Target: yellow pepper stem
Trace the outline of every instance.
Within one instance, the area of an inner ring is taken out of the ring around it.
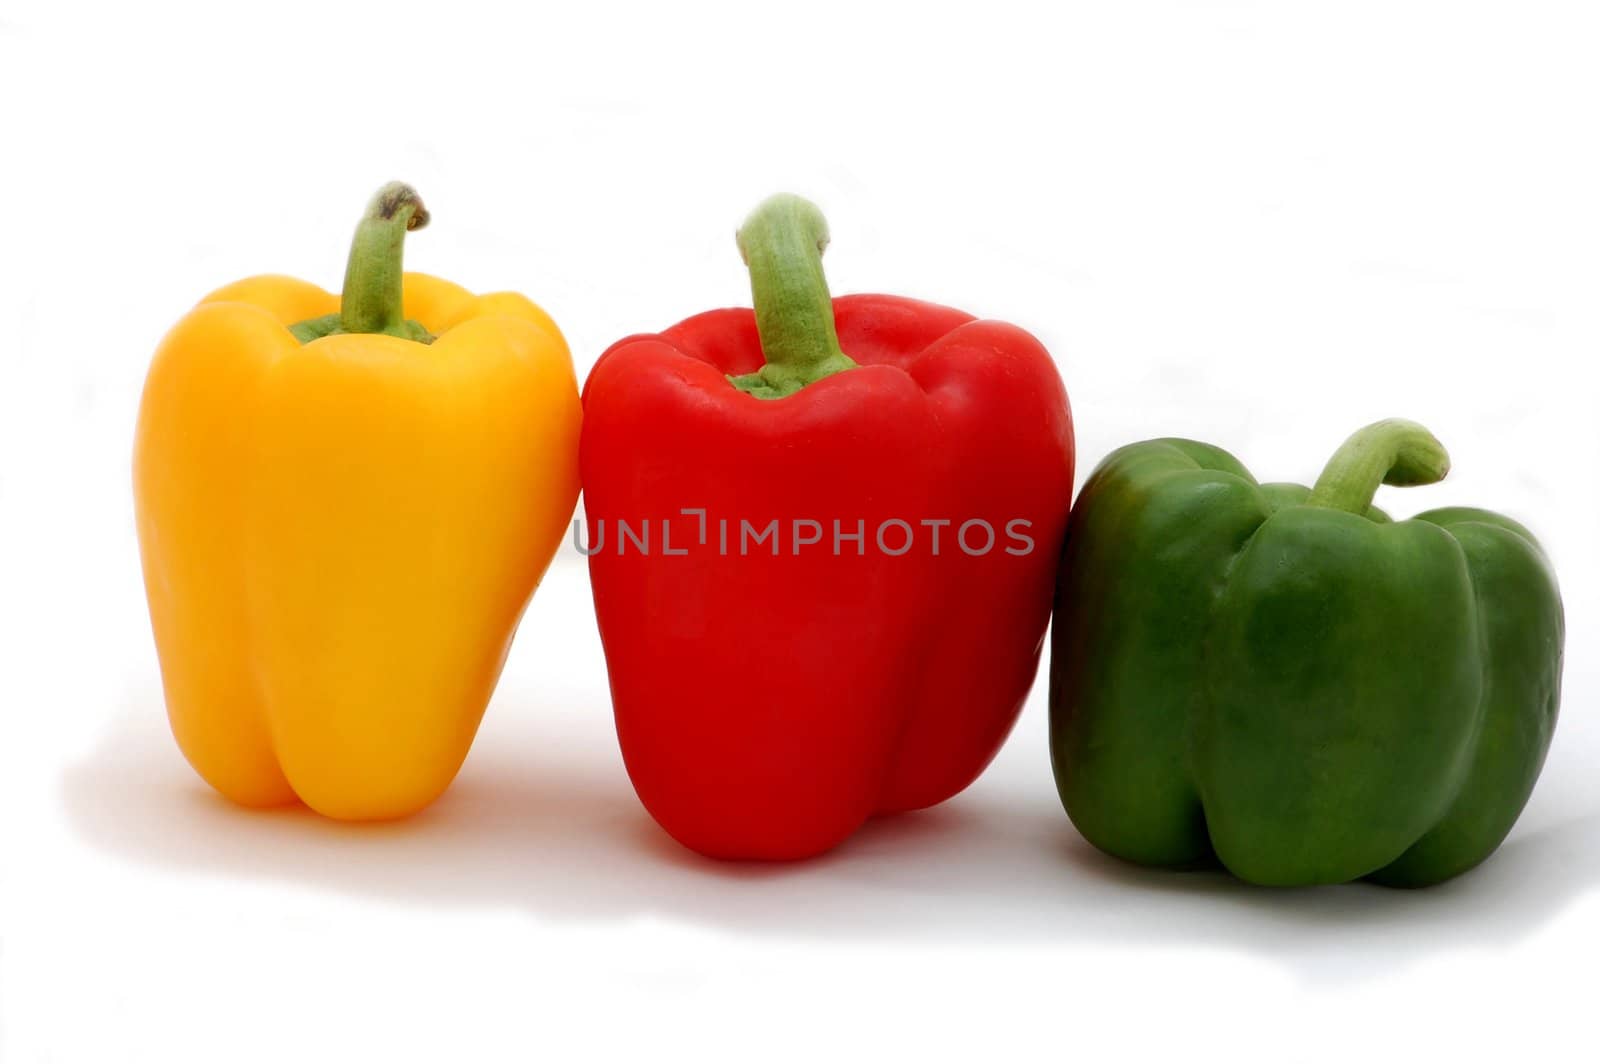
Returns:
[[[382,187],[369,203],[353,237],[342,291],[340,312],[297,323],[289,329],[303,344],[327,335],[355,333],[390,335],[427,344],[434,339],[419,323],[403,318],[403,256],[405,233],[425,227],[430,217],[415,189],[401,182],[392,182]]]

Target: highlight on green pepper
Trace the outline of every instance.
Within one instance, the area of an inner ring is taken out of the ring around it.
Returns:
[[[1258,483],[1231,454],[1200,442],[1168,438],[1126,446],[1107,457],[1088,480],[1070,517],[1054,615],[1050,709],[1052,761],[1061,798],[1073,823],[1093,845],[1113,855],[1146,865],[1185,867],[1218,860],[1237,877],[1263,885],[1305,885],[1367,879],[1392,886],[1423,886],[1449,879],[1484,861],[1505,838],[1527,801],[1548,750],[1558,710],[1564,627],[1562,604],[1550,563],[1529,530],[1502,515],[1470,508],[1438,509],[1398,522],[1371,506],[1377,486],[1433,484],[1450,468],[1445,450],[1427,429],[1392,419],[1357,431],[1336,453],[1314,487]]]

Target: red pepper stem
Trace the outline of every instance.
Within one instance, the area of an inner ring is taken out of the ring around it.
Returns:
[[[827,376],[856,367],[856,363],[842,352],[837,335],[831,299],[820,260],[829,239],[825,218],[815,205],[797,196],[782,193],[766,200],[752,213],[737,233],[738,246],[749,270],[757,327],[766,364],[758,372],[729,378],[735,387],[761,399],[783,398]]]
[[[1403,419],[1387,419],[1365,427],[1350,436],[1329,461],[1307,500],[1308,504],[1344,510],[1356,514],[1364,514],[1370,506],[1380,483],[1398,486],[1431,484],[1443,480],[1450,468],[1449,457],[1442,444],[1423,426]]]
[[[384,334],[427,343],[433,339],[421,325],[403,317],[403,256],[405,233],[425,227],[430,217],[415,189],[401,182],[391,182],[380,189],[370,202],[356,230],[349,253],[339,313],[298,323],[289,328],[303,342],[334,334]]]

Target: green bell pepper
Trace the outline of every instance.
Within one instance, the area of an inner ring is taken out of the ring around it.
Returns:
[[[1093,473],[1071,514],[1054,615],[1050,708],[1052,761],[1061,798],[1073,823],[1091,843],[1110,854],[1144,864],[1178,867],[1218,860],[1242,880],[1296,886],[1368,878],[1392,886],[1422,886],[1448,879],[1480,863],[1501,843],[1526,803],[1545,757],[1557,715],[1564,629],[1562,605],[1550,564],[1529,531],[1503,516],[1477,509],[1441,508],[1398,523],[1370,506],[1378,484],[1423,485],[1443,478],[1450,462],[1438,440],[1415,423],[1390,419],[1361,429],[1337,452],[1314,487],[1257,483],[1232,455],[1203,443],[1166,438],[1114,451]]]

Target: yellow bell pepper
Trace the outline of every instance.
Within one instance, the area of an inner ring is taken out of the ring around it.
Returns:
[[[252,808],[302,801],[330,818],[373,819],[408,815],[440,795],[460,768],[500,673],[521,615],[560,542],[577,500],[581,410],[570,353],[560,331],[540,308],[513,292],[478,296],[439,278],[400,272],[404,234],[428,219],[413,189],[394,183],[376,195],[356,232],[341,299],[292,277],[262,276],[238,282],[208,296],[165,337],[153,359],[140,408],[134,458],[135,502],[145,581],[171,727],[183,753],[202,777],[230,799]]]

